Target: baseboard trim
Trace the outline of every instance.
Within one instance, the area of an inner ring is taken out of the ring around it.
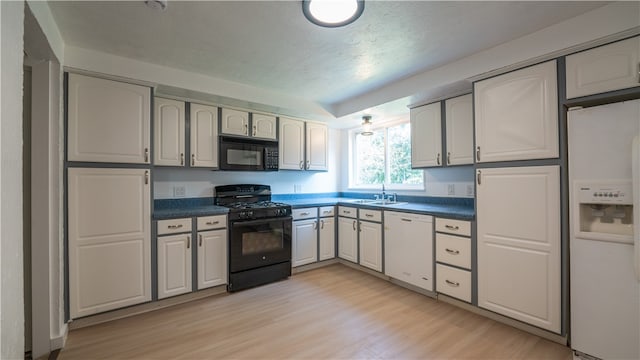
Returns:
[[[227,294],[226,284],[215,287],[169,298],[115,310],[108,312],[76,319],[69,322],[68,325],[69,330],[73,330],[128,317],[156,310],[201,299],[212,296]]]
[[[545,330],[493,312],[456,299],[442,294],[438,294],[437,299],[439,300],[461,308],[471,312],[491,319],[504,324],[532,334],[556,343],[567,346],[568,342],[567,336],[564,336],[554,333]]]
[[[292,268],[292,274],[295,274],[304,272],[320,268],[338,263],[338,259],[337,258],[333,258],[333,259],[324,260],[322,261],[309,264],[296,267]]]
[[[69,328],[67,324],[63,324],[63,326],[61,330],[61,335],[50,339],[50,347],[51,351],[61,349],[65,346],[68,334]]]

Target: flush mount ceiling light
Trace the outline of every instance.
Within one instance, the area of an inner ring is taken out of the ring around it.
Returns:
[[[364,0],[302,0],[303,12],[306,18],[314,24],[325,27],[339,27],[347,25],[353,22],[360,17],[364,9]]]
[[[144,0],[145,4],[150,8],[156,10],[162,11],[166,9],[167,5],[167,0]]]
[[[360,134],[364,136],[368,136],[373,135],[373,133],[371,129],[372,124],[370,121],[372,116],[366,115],[362,117],[363,121],[362,126],[362,130]]]

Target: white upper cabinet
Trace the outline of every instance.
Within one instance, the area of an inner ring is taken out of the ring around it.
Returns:
[[[441,166],[442,162],[441,102],[421,106],[410,110],[411,135],[411,164],[413,168]]]
[[[151,89],[147,87],[75,74],[69,74],[68,83],[68,132],[67,136],[69,161],[124,163],[136,163],[145,164],[150,163],[150,133]]]
[[[473,163],[473,123],[472,94],[466,95],[446,100],[445,107],[446,149],[447,147],[446,162],[447,165],[460,165]]]
[[[487,162],[555,158],[559,155],[556,60],[529,67],[474,83],[476,155],[476,162]]]
[[[190,165],[193,167],[218,167],[218,107],[196,104],[192,103],[190,111],[190,121],[191,143],[190,147],[191,153]]]
[[[223,108],[221,116],[222,116],[221,123],[221,133],[226,135],[230,135],[249,136],[249,114],[248,112],[229,109]]]
[[[185,103],[181,101],[172,100],[161,98],[155,98],[154,127],[154,164],[165,166],[185,166]]]
[[[151,232],[150,209],[151,199],[149,169],[68,168],[68,211],[69,295],[70,317],[73,319],[144,302],[151,300]]]
[[[251,136],[258,138],[262,138],[272,140],[276,140],[277,134],[276,117],[271,115],[266,115],[262,114],[252,113],[251,124],[252,122],[252,132]]]
[[[307,122],[306,125],[306,159],[305,170],[328,170],[328,128],[326,125],[317,123]]]
[[[304,121],[297,120],[281,117],[279,128],[280,132],[279,145],[279,169],[294,170],[303,170],[305,165],[304,160],[304,141],[305,137],[304,132]]]
[[[566,57],[566,95],[568,99],[610,91],[640,86],[640,36],[632,38],[571,55]]]
[[[559,166],[534,166],[503,168],[477,169],[477,260],[478,282],[478,306],[559,334],[561,327],[561,280],[560,175]]]

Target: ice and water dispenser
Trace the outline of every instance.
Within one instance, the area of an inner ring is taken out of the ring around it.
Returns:
[[[627,243],[633,243],[633,212],[632,183],[628,181],[611,181],[609,182],[575,182],[574,187],[574,201],[578,209],[577,214],[577,219],[574,219],[575,236],[579,238]]]

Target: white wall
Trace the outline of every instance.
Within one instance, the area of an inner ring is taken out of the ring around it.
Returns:
[[[287,194],[294,193],[294,185],[300,185],[299,193],[338,192],[338,187],[341,152],[340,131],[335,129],[329,129],[329,168],[328,172],[306,171],[294,171],[282,170],[275,172],[248,172],[214,171],[202,169],[192,169],[156,168],[153,173],[154,185],[154,195],[155,199],[175,198],[173,190],[177,186],[184,186],[186,191],[185,197],[213,197],[213,187],[219,185],[250,183],[271,185],[273,194]]]
[[[0,157],[2,166],[0,168],[0,341],[0,359],[24,359],[23,252],[22,217],[22,131],[23,53],[23,33],[24,3],[20,1],[0,1],[0,35],[2,47],[0,57]]]

